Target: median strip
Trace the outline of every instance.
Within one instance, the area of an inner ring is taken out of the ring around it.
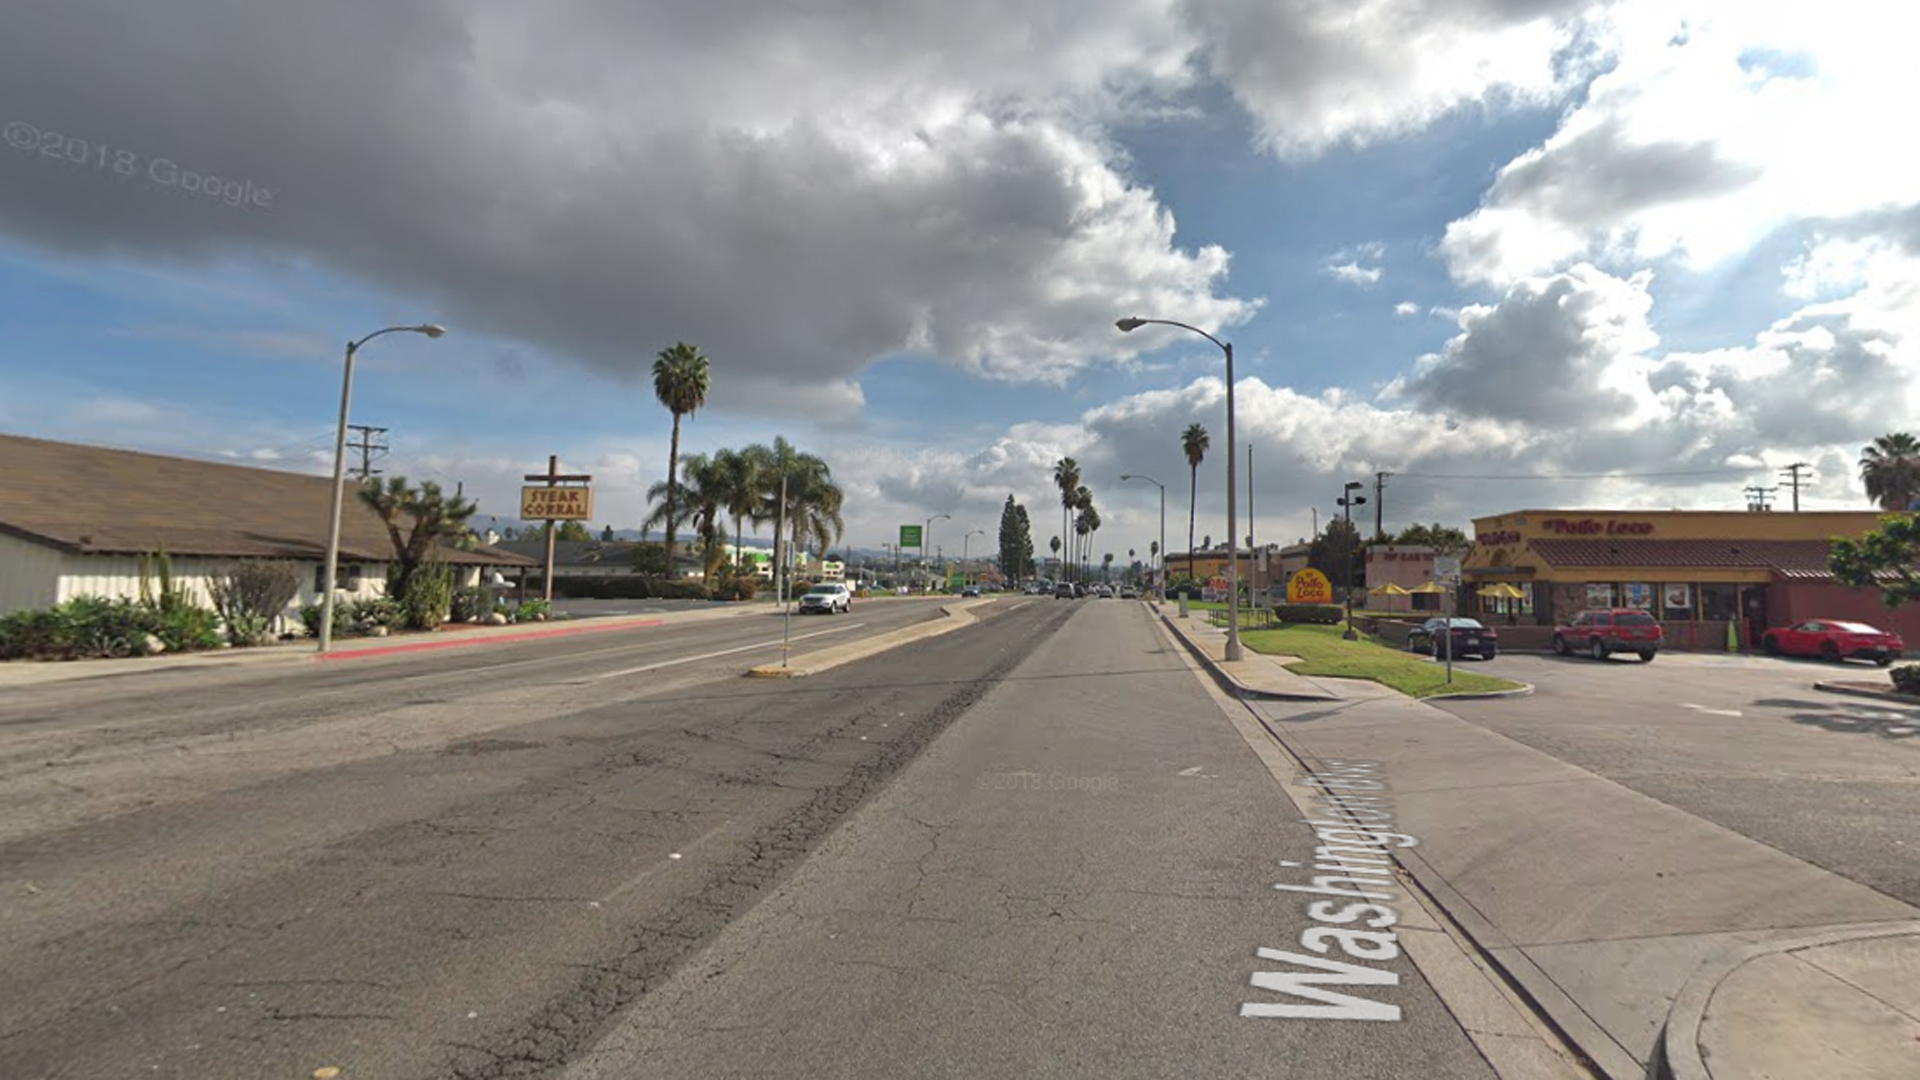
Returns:
[[[790,658],[785,666],[777,663],[758,666],[746,672],[747,677],[766,678],[797,678],[815,674],[907,644],[952,632],[979,621],[968,609],[993,601],[982,599],[971,602],[940,606],[941,618],[832,648],[797,659]]]

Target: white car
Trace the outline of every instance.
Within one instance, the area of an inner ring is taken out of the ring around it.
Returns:
[[[822,583],[811,588],[799,598],[798,612],[802,614],[818,612],[827,614],[850,612],[851,593],[843,583]]]

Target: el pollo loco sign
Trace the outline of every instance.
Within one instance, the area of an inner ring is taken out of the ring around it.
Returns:
[[[1655,532],[1652,522],[1604,521],[1593,519],[1574,519],[1556,518],[1541,520],[1541,526],[1545,532],[1557,535],[1580,536],[1644,536]]]

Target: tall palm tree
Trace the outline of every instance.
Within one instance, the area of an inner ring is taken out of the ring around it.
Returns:
[[[758,507],[762,486],[760,478],[771,453],[765,446],[755,445],[742,450],[722,450],[716,454],[716,462],[721,474],[725,508],[734,520],[734,556],[736,572],[739,568],[744,535],[743,522],[751,520]]]
[[[793,550],[803,550],[802,538],[810,539],[821,552],[844,536],[844,493],[833,481],[830,467],[819,456],[799,451],[783,437],[776,437],[773,446],[765,450],[764,468],[760,471],[760,495],[755,520],[778,522],[783,510],[780,498],[784,477],[786,490],[784,513],[787,523],[787,536],[783,537],[776,526],[774,557],[776,574],[785,575]]]
[[[1114,553],[1108,552],[1103,554],[1103,582],[1111,582],[1111,565],[1114,560]]]
[[[1063,518],[1062,536],[1072,536],[1071,516],[1076,506],[1076,493],[1080,486],[1081,470],[1079,464],[1072,457],[1066,457],[1059,460],[1054,467],[1053,479],[1060,493]],[[1069,561],[1072,554],[1069,548]]]
[[[674,510],[682,417],[694,414],[703,404],[710,386],[709,361],[695,346],[681,342],[658,353],[652,367],[656,398],[671,412],[673,419],[664,517],[666,524],[665,551],[670,577],[672,572],[677,519]]]
[[[1204,426],[1196,422],[1189,425],[1182,436],[1181,445],[1190,466],[1190,500],[1188,577],[1193,577],[1193,540],[1197,503],[1197,470],[1210,446],[1210,438]]]
[[[1058,563],[1062,545],[1061,537],[1056,535],[1050,538],[1050,549]],[[1065,576],[1063,572],[1060,577],[1064,580]],[[1063,569],[1063,565],[1056,569]]]
[[[1877,501],[1881,509],[1888,511],[1905,511],[1920,494],[1920,442],[1910,433],[1896,432],[1877,437],[1872,444],[1864,448],[1858,463],[1861,477],[1869,497]]]
[[[1084,564],[1090,556],[1090,538],[1093,526],[1082,532],[1078,527],[1081,520],[1093,508],[1092,493],[1088,487],[1081,485],[1075,491],[1074,502],[1076,534],[1080,537],[1080,544],[1075,553],[1076,562],[1082,565],[1084,570]],[[1083,572],[1083,580],[1088,576]]]
[[[681,461],[681,483],[671,486],[665,481],[657,482],[648,489],[647,499],[656,506],[642,524],[643,529],[662,526],[672,530],[680,524],[691,524],[700,546],[704,581],[709,583],[721,557],[725,534],[719,522],[726,500],[725,474],[719,462],[703,454],[693,454]],[[668,517],[677,512],[677,521]]]

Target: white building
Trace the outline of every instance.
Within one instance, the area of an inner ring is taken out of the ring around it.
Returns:
[[[143,555],[167,555],[175,583],[191,591],[199,603],[210,604],[207,579],[240,560],[290,560],[302,565],[302,587],[292,606],[317,602],[324,585],[324,563],[330,511],[330,478],[0,434],[0,613],[49,607],[80,596],[140,597]],[[384,522],[349,491],[343,507],[338,590],[352,599],[381,594],[394,550]],[[468,552],[442,546],[437,555],[454,568],[459,586],[477,585],[484,569],[516,571],[532,562],[489,546]]]

